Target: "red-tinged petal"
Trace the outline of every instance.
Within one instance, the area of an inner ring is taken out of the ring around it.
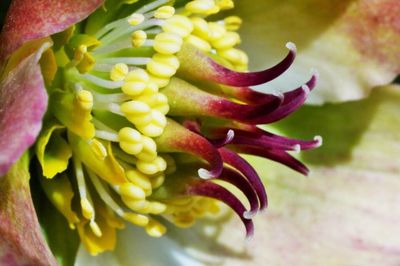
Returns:
[[[244,175],[255,190],[256,191],[260,201],[260,209],[262,210],[266,208],[268,204],[266,191],[264,186],[257,173],[250,164],[236,153],[225,148],[221,148],[218,150],[224,162],[229,165],[236,169]]]
[[[13,266],[20,265],[57,265],[56,261],[49,249],[42,235],[40,227],[31,198],[29,183],[28,160],[28,155],[24,155],[10,170],[0,181],[0,264]]]
[[[38,0],[34,1],[28,0],[13,0],[10,6],[0,38],[0,64],[14,51],[26,42],[32,40],[47,36],[62,31],[72,25],[84,19],[103,3],[104,0],[87,0],[83,1],[73,0]]]
[[[216,148],[205,138],[187,129],[170,119],[168,119],[168,122],[163,134],[155,140],[159,151],[162,152],[184,152],[201,158],[207,161],[210,165],[210,169],[208,170],[201,168],[198,172],[201,178],[212,178],[217,177],[221,174],[223,167],[223,162]]]
[[[244,20],[241,34],[243,41],[243,49],[249,53],[251,69],[258,69],[269,65],[278,60],[284,49],[280,48],[283,42],[292,41],[300,48],[296,61],[288,72],[264,87],[270,88],[289,89],[294,86],[310,67],[317,67],[321,75],[321,81],[316,91],[311,94],[308,102],[313,103],[333,102],[353,100],[366,97],[374,86],[387,84],[393,80],[400,71],[400,63],[398,59],[400,55],[400,15],[400,4],[398,0],[339,0],[331,1],[325,0],[283,1],[255,0],[251,6],[245,1],[237,1],[236,6],[236,11]]]
[[[209,181],[204,181],[200,182],[197,182],[193,184],[188,185],[186,193],[189,195],[204,196],[216,199],[221,201],[228,205],[240,218],[244,225],[246,229],[246,237],[248,238],[253,236],[254,231],[254,227],[253,223],[251,219],[247,219],[243,217],[243,214],[246,213],[246,209],[239,199],[229,191],[223,187],[219,185]]]
[[[47,107],[47,95],[41,71],[38,61],[42,52],[48,45],[44,45],[37,53],[27,58],[22,62],[1,81],[0,86],[0,148],[1,152],[0,157],[0,177],[6,173],[13,163],[15,163],[27,148],[33,144],[42,126],[42,119]]]
[[[293,43],[289,43],[286,45],[289,50],[289,52],[285,58],[279,63],[272,67],[262,71],[256,72],[236,72],[225,67],[217,63],[202,52],[191,46],[185,45],[183,46],[181,51],[177,55],[181,62],[178,74],[190,79],[199,80],[205,80],[227,85],[238,86],[251,86],[263,84],[278,77],[286,71],[292,64],[296,56],[296,48]]]

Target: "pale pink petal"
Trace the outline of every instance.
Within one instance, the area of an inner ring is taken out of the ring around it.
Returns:
[[[15,163],[24,152],[28,148],[34,143],[42,125],[42,119],[47,107],[47,102],[48,98],[43,79],[40,66],[38,62],[43,51],[49,46],[47,42],[37,53],[30,56],[23,61],[2,80],[0,84],[0,157],[0,177],[6,173],[13,163]]]
[[[105,1],[103,0],[37,0],[33,1],[29,0],[13,0],[10,6],[0,38],[0,63],[25,42],[47,36],[62,31],[72,25],[84,19],[89,15]]]
[[[46,265],[50,266],[58,264],[47,246],[42,234],[32,201],[29,186],[28,155],[25,155],[20,161],[15,164],[0,182],[0,265],[14,266],[21,265]]]
[[[249,53],[253,70],[271,66],[285,54],[285,42],[292,41],[298,46],[298,56],[293,67],[287,73],[262,88],[287,89],[302,83],[308,74],[310,68],[317,68],[320,73],[320,82],[309,98],[310,103],[336,102],[360,99],[366,97],[374,86],[389,84],[400,72],[400,15],[400,2],[396,0],[337,0],[333,1],[325,0],[284,1],[256,0],[250,4],[246,1],[236,1],[237,12],[243,19],[243,27],[241,33],[243,41],[243,48]]]

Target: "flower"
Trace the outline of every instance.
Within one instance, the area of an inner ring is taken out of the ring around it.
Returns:
[[[49,116],[45,118],[45,126],[36,145],[36,154],[42,166],[44,175],[52,180],[41,179],[42,186],[57,207],[69,220],[71,227],[77,226],[83,241],[91,252],[95,253],[112,248],[115,236],[114,228],[122,227],[121,223],[101,206],[103,202],[113,205],[104,195],[116,195],[106,191],[110,187],[120,195],[124,204],[139,212],[139,216],[118,212],[113,213],[144,227],[150,235],[159,236],[164,230],[163,226],[155,220],[145,221],[147,212],[170,211],[171,221],[180,226],[190,225],[195,217],[187,217],[188,209],[197,210],[200,216],[214,209],[212,201],[204,202],[196,201],[177,211],[175,197],[203,195],[217,198],[229,204],[238,214],[246,226],[249,235],[252,231],[251,219],[255,212],[266,204],[265,192],[253,169],[234,152],[255,154],[282,162],[301,172],[306,172],[304,166],[285,152],[313,148],[320,144],[320,138],[307,142],[293,141],[265,132],[253,125],[277,121],[299,107],[314,84],[316,77],[314,73],[307,84],[292,92],[268,95],[252,91],[245,87],[264,83],[277,76],[290,65],[295,53],[294,45],[288,44],[289,54],[277,67],[258,73],[238,74],[224,67],[245,70],[246,58],[242,52],[231,48],[229,43],[238,43],[237,34],[224,35],[229,45],[222,41],[205,39],[200,31],[197,35],[185,37],[185,41],[201,50],[210,51],[205,41],[210,41],[217,54],[213,56],[219,63],[211,61],[189,46],[182,45],[176,35],[184,34],[187,24],[180,18],[170,17],[172,8],[159,9],[159,21],[173,21],[162,26],[163,32],[153,32],[158,37],[148,41],[145,30],[135,31],[129,45],[138,46],[153,46],[159,55],[134,57],[133,61],[115,63],[114,57],[96,57],[104,44],[89,36],[73,34],[73,27],[54,37],[55,61],[50,52],[45,52],[41,58],[42,71],[50,96]],[[178,166],[175,175],[171,174],[164,184],[152,194],[137,183],[144,180],[142,174],[153,176],[152,171],[161,171],[167,165],[166,174],[174,171],[174,163]],[[70,177],[56,174],[65,170],[72,155],[74,170],[70,163],[68,173],[75,170],[76,176],[82,214],[71,208],[70,202],[74,192],[68,182]],[[230,182],[243,191],[250,203],[250,209],[246,210],[236,196],[217,183],[209,181],[214,178]],[[215,3],[211,1],[193,1],[186,6],[186,11],[203,15],[215,12]],[[87,20],[86,33],[100,34],[99,25],[111,27],[107,23],[103,12],[98,11]],[[119,34],[127,29],[115,22],[112,32],[105,32],[105,40],[110,42],[111,49],[120,48],[112,33]],[[37,63],[42,53],[47,47],[40,41],[25,50],[40,48],[38,52],[30,61],[31,70],[38,70]],[[44,105],[37,112],[22,116],[27,122],[36,120],[35,127],[30,133],[37,131]],[[185,152],[205,159],[200,161],[174,156],[175,161],[163,153]],[[127,21],[135,26],[146,24],[139,12],[129,17]],[[118,179],[125,170],[130,171],[133,164],[139,169],[132,174],[134,181]],[[105,94],[103,89],[116,84],[122,87],[122,93],[114,95]],[[143,195],[150,198],[147,209],[129,202],[127,197],[137,202]],[[156,91],[156,86],[147,83],[158,84],[157,99],[150,100],[137,94]],[[133,71],[127,66],[147,63],[147,75],[142,71]],[[9,60],[8,69],[13,68],[13,62],[19,62],[23,55],[17,53]],[[93,72],[109,72],[112,82],[107,82],[101,74],[93,76]],[[118,121],[117,116],[106,116],[103,112],[110,112],[127,119],[130,123]],[[157,152],[163,154],[154,158],[154,151],[151,139],[155,140]],[[168,80],[178,68],[177,77],[184,78],[186,82],[173,77],[165,87]],[[32,135],[28,133],[27,142],[21,144],[26,147],[33,140]],[[98,177],[105,179],[106,194],[101,192],[102,181]],[[227,25],[233,21],[234,28],[239,20],[234,17],[226,21]],[[208,87],[212,94],[196,89],[193,85],[203,88]],[[60,77],[60,71],[55,72],[55,62],[64,69]],[[46,95],[37,93],[39,103],[43,103]],[[174,117],[175,123],[171,120],[163,121],[164,114]],[[6,79],[4,83],[13,88],[12,78]],[[58,91],[50,84],[54,82],[63,89]],[[5,169],[13,160],[11,155],[6,161]],[[149,113],[143,103],[150,107],[150,118],[143,113]],[[216,83],[230,86],[226,87],[209,86]],[[125,105],[117,105],[129,99],[133,101]],[[187,142],[182,143],[176,140],[177,135]],[[224,167],[223,161],[237,169]],[[266,116],[260,113],[260,109],[269,111]],[[17,153],[23,151],[25,147],[16,147]],[[224,7],[229,1],[216,2]],[[105,53],[114,53],[105,45]],[[233,111],[228,112],[221,107],[230,107]],[[193,69],[194,62],[199,62],[198,68]],[[124,126],[134,124],[136,132],[130,127]],[[107,145],[110,140],[119,145]],[[150,106],[160,100],[161,105]],[[61,199],[51,196],[62,194]],[[15,49],[4,46],[5,51]],[[259,147],[269,148],[268,153]],[[106,6],[111,15],[113,9]],[[26,135],[25,130],[16,131]],[[92,91],[88,83],[95,87]],[[195,177],[199,174],[204,180]],[[213,26],[218,34],[217,25]],[[147,152],[141,153],[146,146]]]
[[[125,221],[144,228],[149,236],[161,237],[167,231],[160,218],[181,227],[187,227],[208,213],[217,213],[220,201],[231,207],[241,219],[248,237],[253,234],[252,217],[268,205],[264,186],[255,170],[237,153],[252,154],[280,162],[304,174],[308,172],[307,168],[288,153],[315,148],[321,145],[320,136],[308,141],[285,138],[260,129],[256,125],[271,123],[282,119],[300,107],[316,84],[317,75],[314,71],[307,82],[286,94],[253,91],[249,86],[263,84],[279,76],[289,68],[295,58],[297,48],[291,42],[286,45],[289,51],[284,59],[273,67],[257,72],[246,72],[248,59],[245,53],[234,47],[240,43],[240,37],[236,30],[240,27],[241,19],[233,16],[210,23],[205,17],[233,7],[233,1],[196,0],[188,2],[178,11],[164,0],[159,0],[133,6],[133,1],[110,5],[96,11],[85,20],[85,24],[71,25],[93,11],[101,2],[88,2],[82,5],[64,2],[56,6],[31,5],[27,2],[12,2],[9,20],[14,24],[6,23],[2,35],[1,58],[3,63],[2,104],[5,108],[1,115],[4,135],[10,137],[17,131],[17,141],[10,142],[5,138],[2,145],[8,149],[1,161],[1,173],[5,174],[26,148],[34,142],[41,125],[44,112],[43,126],[35,144],[35,155],[40,165],[39,174],[40,184],[48,198],[68,222],[70,228],[78,231],[81,241],[92,255],[114,249],[116,241],[116,230],[125,227]],[[19,15],[30,8],[34,9],[29,14],[44,32],[31,32],[31,27],[25,28],[26,18]],[[242,192],[249,203],[248,209],[232,191],[232,187]],[[32,105],[33,112],[21,114],[20,109]],[[53,23],[60,10],[68,13]]]

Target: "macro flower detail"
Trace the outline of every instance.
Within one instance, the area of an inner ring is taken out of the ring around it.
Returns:
[[[34,147],[37,160],[41,167],[40,184],[48,198],[68,222],[70,228],[78,231],[81,241],[92,255],[114,249],[116,242],[116,230],[124,228],[126,221],[143,228],[149,236],[160,237],[166,233],[166,222],[181,227],[188,227],[203,216],[219,212],[220,202],[225,203],[238,215],[245,227],[247,238],[253,234],[253,216],[267,207],[267,196],[264,186],[257,173],[241,154],[253,155],[279,162],[303,174],[308,174],[307,167],[290,154],[319,147],[323,141],[318,135],[312,140],[297,140],[273,134],[258,126],[281,120],[302,106],[311,90],[316,86],[317,74],[313,70],[301,86],[285,93],[256,91],[250,87],[264,84],[278,77],[290,67],[296,57],[296,45],[287,42],[288,54],[274,66],[258,72],[247,72],[248,56],[237,47],[241,41],[238,32],[242,19],[234,16],[216,20],[208,17],[233,7],[233,1],[215,0],[195,0],[175,9],[167,0],[150,1],[129,1],[97,10],[84,21],[45,38],[39,46],[43,51],[51,41],[53,46],[43,54],[41,61],[42,73],[49,99],[47,112],[43,121],[43,127]],[[243,202],[235,191],[242,193],[247,202]]]

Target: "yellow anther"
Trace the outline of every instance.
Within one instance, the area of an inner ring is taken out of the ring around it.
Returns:
[[[158,94],[154,95],[153,100],[150,106],[154,109],[165,115],[169,112],[168,98],[165,95],[161,93],[156,93]]]
[[[101,160],[104,160],[107,155],[107,150],[105,146],[99,141],[96,139],[91,139],[89,142],[90,147],[93,152],[96,156],[98,158]]]
[[[137,115],[150,113],[151,110],[149,106],[145,103],[138,101],[129,101],[122,104],[121,107],[122,112],[132,115]]]
[[[236,31],[241,27],[242,23],[242,19],[240,17],[236,16],[230,16],[224,19],[225,28],[230,31]]]
[[[166,32],[168,32],[176,34],[182,37],[182,38],[187,36],[191,33],[193,29],[193,25],[189,19],[185,16],[179,15],[175,15],[165,21],[166,22],[162,27],[162,29]]]
[[[141,24],[145,19],[145,17],[141,14],[134,13],[133,15],[132,13],[132,15],[128,17],[128,23],[133,26],[135,26]]]
[[[154,162],[157,166],[159,170],[160,171],[165,171],[167,167],[166,161],[161,157],[159,155],[155,160]]]
[[[195,218],[193,215],[189,214],[180,214],[173,217],[173,221],[172,222],[177,226],[181,228],[188,228],[192,226],[195,222]]]
[[[216,7],[214,0],[195,0],[186,4],[185,7],[186,10],[192,13],[206,15],[218,13],[219,9],[217,5]]]
[[[154,12],[154,17],[160,19],[167,19],[171,17],[175,14],[175,8],[171,6],[163,6],[159,8]]]
[[[154,50],[162,54],[173,54],[179,52],[181,48],[183,42],[181,37],[180,36],[173,33],[166,32],[162,32],[155,37],[154,44],[153,46]]]
[[[94,66],[96,62],[93,56],[89,53],[84,53],[82,58],[78,64],[76,65],[76,69],[82,74],[89,72]]]
[[[163,63],[167,65],[176,69],[178,69],[180,65],[180,63],[177,57],[173,55],[172,55],[154,54],[152,58],[154,60],[158,62]]]
[[[153,201],[154,202],[150,202],[149,209],[149,213],[154,214],[160,214],[165,212],[167,208],[167,207],[164,203]]]
[[[102,232],[100,228],[96,222],[95,221],[91,221],[89,224],[90,227],[92,231],[97,237],[101,237],[102,236]]]
[[[121,88],[122,91],[126,94],[130,96],[135,96],[139,95],[144,91],[146,87],[146,83],[137,81],[132,81],[128,82],[125,82]]]
[[[159,172],[158,166],[152,162],[149,162],[138,160],[136,165],[139,171],[140,171],[145,174],[150,175],[157,174],[155,173]]]
[[[157,146],[155,142],[152,138],[146,136],[142,136],[142,141],[143,149],[140,153],[136,155],[138,159],[144,161],[151,162],[155,160],[157,156]]]
[[[145,31],[141,30],[137,30],[139,31],[134,31],[131,35],[131,45],[136,48],[140,47],[144,44],[147,39],[147,35]]]
[[[248,63],[248,58],[246,54],[242,51],[238,49],[234,48],[231,48],[231,49],[220,51],[218,51],[218,54],[229,61],[234,64],[243,65],[247,65]]]
[[[151,219],[145,229],[148,235],[154,237],[159,237],[163,236],[166,232],[166,227],[159,222],[153,219]]]
[[[140,101],[130,101],[124,103],[120,106],[121,110],[129,121],[136,125],[145,125],[151,122],[152,120],[152,116],[150,107],[145,103]]]
[[[176,72],[179,67],[179,61],[176,56],[171,55],[155,54],[152,58],[152,59],[147,65],[147,70],[152,74],[155,76],[163,78],[169,78],[173,76]]]
[[[206,41],[205,40],[194,35],[189,35],[189,36],[185,38],[185,41],[190,44],[199,49],[205,52],[209,52],[212,48],[210,44]]]
[[[215,22],[210,22],[209,24],[208,22],[209,32],[209,39],[211,42],[215,40],[221,39],[226,33],[226,30],[224,26]]]
[[[149,80],[149,76],[147,72],[144,69],[138,68],[129,72],[126,77],[126,81],[133,81],[148,82]]]
[[[85,110],[91,110],[93,106],[93,96],[91,92],[86,90],[79,90],[76,94],[76,99],[79,104],[80,107]]]
[[[94,216],[94,209],[93,207],[87,198],[82,198],[80,201],[81,208],[82,210],[82,214],[86,219],[91,220]]]
[[[125,127],[120,130],[118,135],[119,139],[119,144],[122,150],[129,154],[135,155],[141,152],[143,148],[142,139],[142,137],[140,133],[136,130],[132,128],[126,127]]]
[[[137,69],[130,71],[127,75],[125,79],[125,82],[121,88],[124,93],[131,96],[136,96],[142,93],[145,89],[150,78],[146,71],[142,69],[138,68]]]
[[[152,75],[150,77],[150,81],[156,84],[157,84],[158,88],[162,88],[167,86],[169,83],[170,79],[168,78],[163,78]]]
[[[123,63],[119,63],[115,65],[114,65],[110,72],[110,79],[114,81],[120,81],[124,80],[129,71],[129,69],[127,65]]]
[[[152,110],[151,115],[151,121],[147,124],[145,124],[137,125],[138,130],[143,134],[150,137],[155,137],[160,136],[163,132],[167,122],[165,115],[160,112],[157,110]]]
[[[151,184],[153,189],[159,188],[164,182],[165,180],[165,175],[163,174],[159,174],[155,176],[150,179]]]
[[[220,39],[214,40],[212,43],[213,47],[214,47],[218,50],[225,50],[233,47],[241,42],[241,40],[239,34],[235,32],[227,32],[227,33],[223,35]]]
[[[141,211],[144,210],[149,206],[149,202],[143,199],[141,200],[133,200],[129,198],[123,197],[122,198],[123,201],[131,210],[144,213]]]
[[[151,190],[152,188],[151,183],[149,177],[145,175],[139,171],[133,169],[126,171],[126,176],[129,181],[134,184],[140,187],[145,190]]]
[[[190,19],[193,24],[193,34],[203,39],[207,40],[209,35],[209,33],[208,22],[202,18],[198,17],[194,17]]]
[[[234,8],[234,2],[231,0],[215,0],[217,5],[221,10],[225,10]]]
[[[157,174],[155,173],[161,172],[165,170],[167,165],[166,164],[165,160],[161,157],[158,156],[158,157],[151,162],[149,162],[138,160],[136,165],[139,171],[140,171],[145,174],[150,175]]]
[[[85,54],[86,54],[88,50],[87,51],[87,46],[85,45],[80,45],[76,50],[75,48],[74,59],[78,61],[79,61],[83,59],[84,55]]]
[[[125,183],[119,186],[117,186],[117,191],[120,195],[130,199],[137,200],[141,200],[145,199],[145,194],[142,188],[140,188],[140,187],[128,182],[129,183]]]
[[[176,68],[172,67],[169,65],[162,62],[159,62],[153,59],[147,65],[147,69],[151,74],[164,78],[169,78],[173,76],[176,72]]]
[[[154,82],[148,82],[144,91],[143,92],[144,95],[153,95],[157,94],[159,90],[158,85]]]
[[[149,219],[147,216],[139,214],[126,212],[121,216],[125,219],[133,224],[143,227],[149,224]]]

